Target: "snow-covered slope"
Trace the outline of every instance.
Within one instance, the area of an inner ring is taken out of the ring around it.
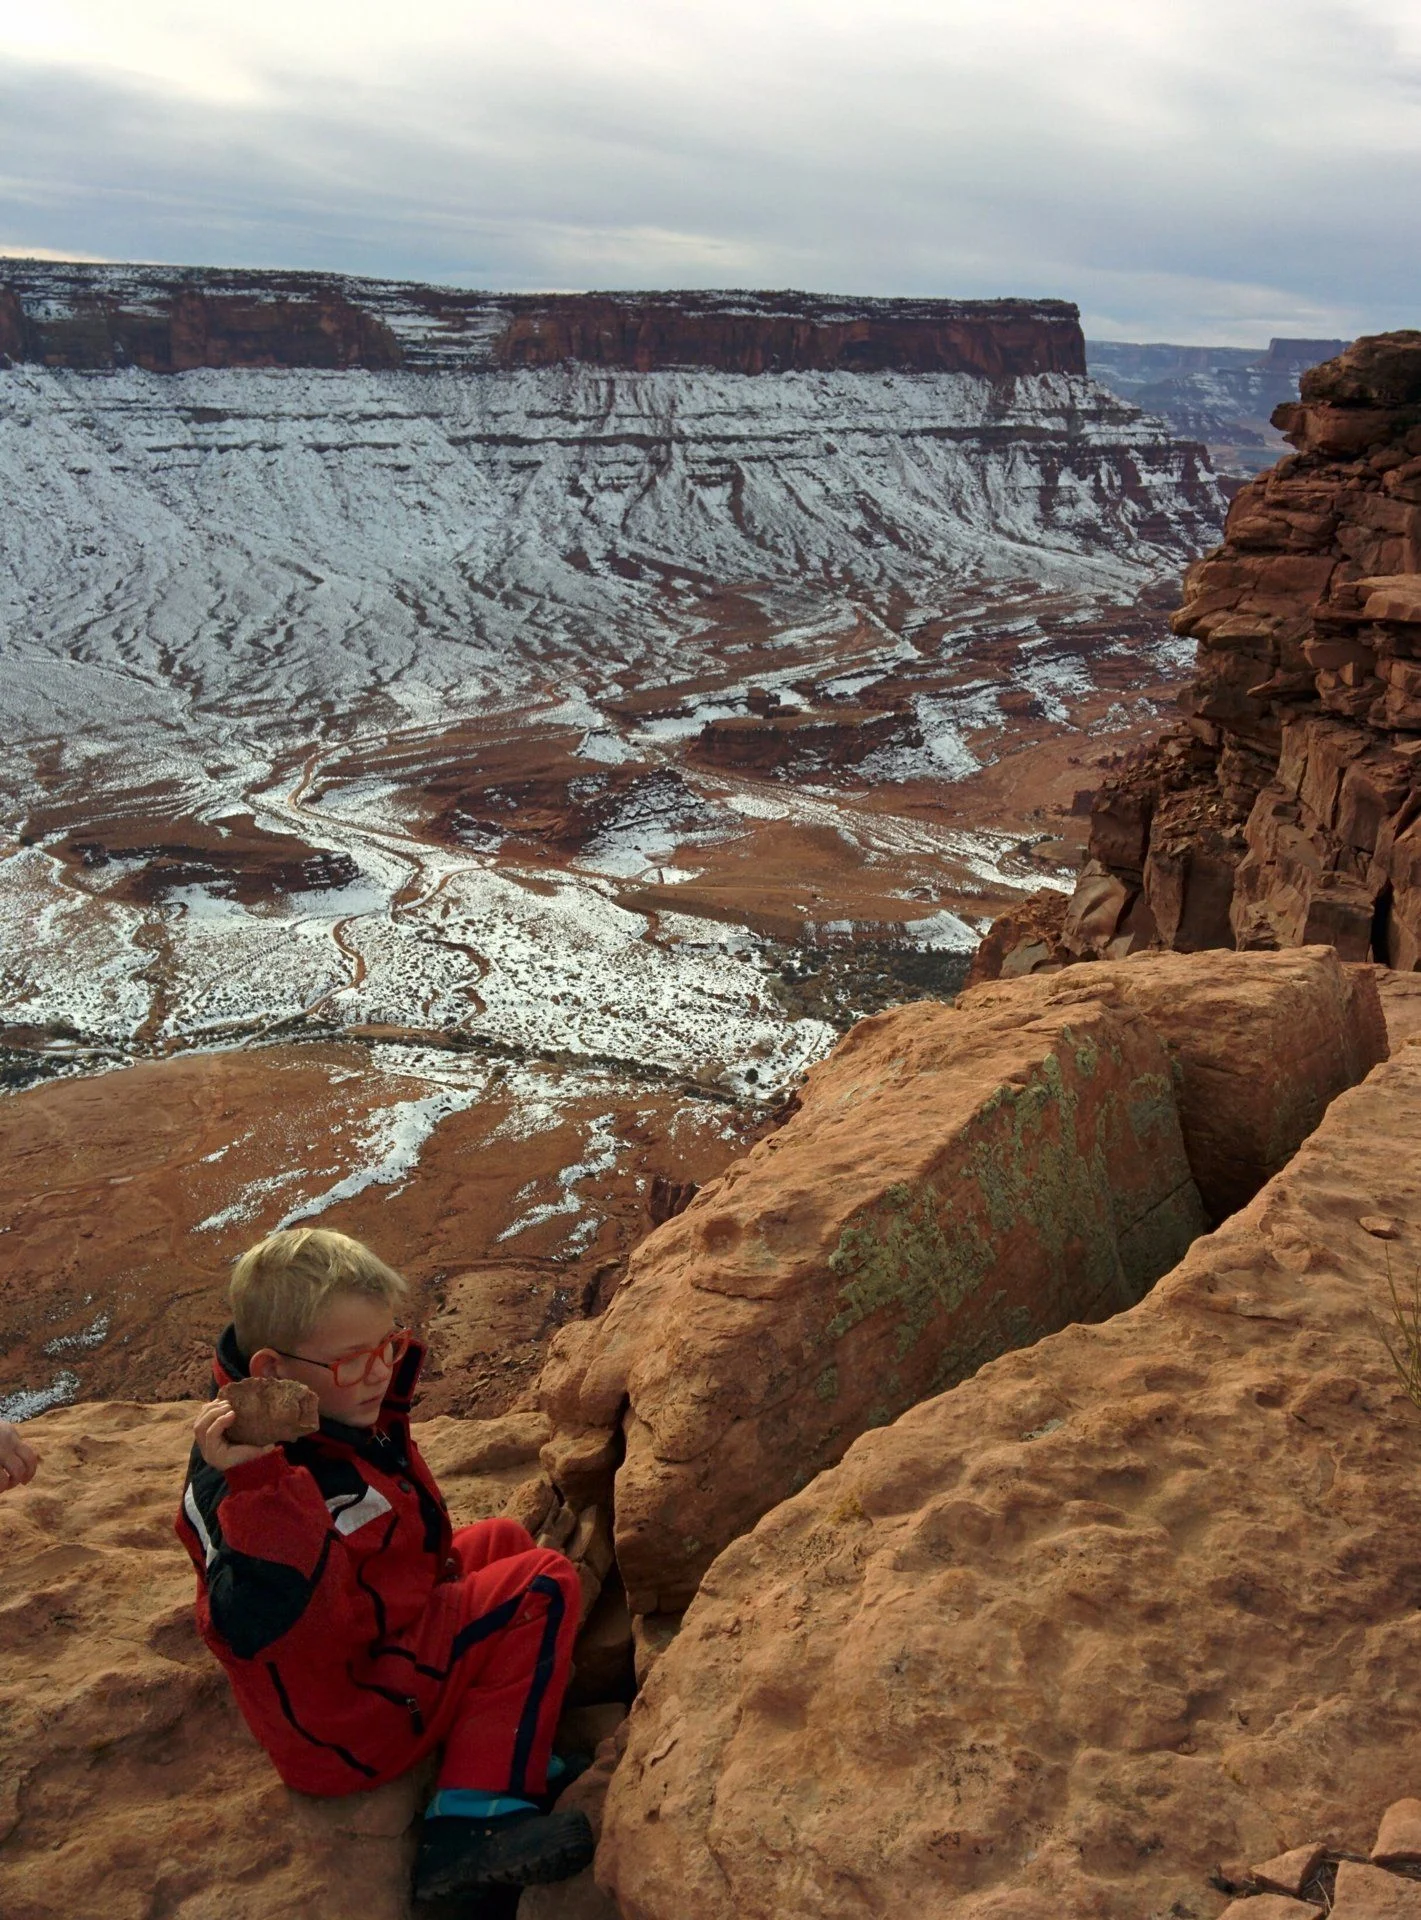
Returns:
[[[687,767],[672,781],[674,825],[633,832],[644,789],[626,790],[626,827],[540,878],[499,866],[498,837],[434,828],[397,770],[409,739],[423,740],[426,767],[470,749],[454,737],[463,722],[557,731],[586,760],[589,789],[606,766],[671,761],[708,713],[742,711],[750,683],[789,687],[811,673],[862,688],[901,671],[926,747],[879,778],[937,778],[978,764],[957,737],[999,713],[984,683],[938,696],[988,608],[1020,639],[1023,712],[1048,683],[1091,688],[1084,661],[1032,625],[1047,606],[1056,633],[1169,574],[1216,537],[1222,503],[1204,458],[1079,374],[1047,371],[994,381],[968,372],[630,370],[599,365],[490,366],[476,301],[458,338],[462,362],[385,370],[250,367],[86,372],[22,362],[0,370],[0,1025],[52,1036],[64,1027],[120,1053],[221,1042],[280,1023],[390,1023],[537,1055],[618,1062],[660,1073],[731,1070],[733,1085],[774,1085],[826,1044],[830,1029],[767,998],[760,943],[733,926],[625,903],[618,889],[646,874],[670,886],[672,848],[734,833],[765,813],[754,783]],[[834,834],[865,869],[916,861],[914,897],[886,908],[931,946],[970,946],[972,928],[922,900],[937,872],[995,875],[1007,888],[1040,883],[1008,833],[970,835],[806,795],[802,832]],[[146,840],[220,847],[238,815],[252,832],[331,852],[346,880],[255,897],[224,883],[141,876]],[[654,694],[699,682],[728,704],[683,703],[661,737]],[[138,825],[116,865],[81,844],[122,819]],[[420,326],[390,295],[380,319],[410,354]],[[813,324],[850,334],[863,318],[816,312]]]
[[[962,375],[611,373],[571,364],[539,371],[458,375],[292,370],[90,375],[15,367],[0,374],[0,656],[4,679],[6,786],[14,796],[26,747],[52,741],[71,774],[100,747],[114,776],[179,775],[220,748],[269,755],[376,695],[414,723],[576,686],[595,696],[625,669],[682,675],[725,620],[716,596],[734,588],[770,626],[840,618],[845,606],[897,592],[932,610],[976,581],[1028,580],[1118,599],[1210,542],[1218,504],[1197,458],[1084,379],[1050,374],[997,385]]]

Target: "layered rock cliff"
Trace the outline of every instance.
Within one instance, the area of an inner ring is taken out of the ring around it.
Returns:
[[[1306,370],[1342,352],[1347,340],[1274,337],[1266,350],[1087,341],[1087,359],[1092,376],[1123,398],[1168,421],[1180,436],[1204,441],[1221,472],[1252,477],[1276,460],[1284,444],[1270,417],[1279,405],[1297,399],[1299,378]]]
[[[14,360],[82,371],[130,366],[163,373],[230,367],[542,369],[566,361],[641,373],[688,366],[747,374],[800,371],[962,373],[996,381],[1049,373],[1085,376],[1085,350],[1075,306],[1059,301],[896,300],[750,291],[505,295],[320,274],[147,267],[99,267],[0,260],[0,353]]]
[[[789,902],[749,925],[815,939],[819,925],[929,923],[921,938],[958,942],[1014,888],[1033,794],[964,810],[978,840],[914,822],[839,821],[835,792],[788,804],[740,789],[829,772],[831,784],[943,786],[1034,726],[1119,727],[1176,667],[1152,600],[1161,581],[1217,535],[1223,501],[1206,459],[1084,376],[1075,310],[1058,303],[841,301],[800,294],[502,296],[311,276],[14,263],[5,269],[9,364],[0,370],[0,633],[7,695],[0,758],[0,994],[28,1048],[51,1034],[140,1052],[214,1028],[337,1017],[714,1077],[731,1069],[760,1090],[794,1073],[829,1034],[768,1004],[742,944],[684,930],[703,903],[742,928],[764,899],[736,870],[690,905],[705,847],[742,841],[775,818],[801,839],[777,853]],[[578,831],[537,836],[534,794],[551,794]],[[754,688],[783,696],[780,718],[739,727]],[[613,906],[614,880],[668,891]],[[537,865],[539,893],[504,875],[504,863]],[[821,878],[831,840],[849,864]]]
[[[1222,946],[1262,949],[1325,941],[1345,957],[1414,970],[1421,957],[1421,332],[1368,337],[1303,377],[1301,402],[1281,407],[1274,418],[1298,451],[1239,493],[1228,514],[1224,544],[1189,569],[1174,630],[1199,642],[1196,677],[1181,698],[1186,723],[1105,782],[1094,807],[1088,865],[1060,928],[1043,942],[1025,923],[999,937],[982,970],[1015,970],[1163,944],[1186,951]]]

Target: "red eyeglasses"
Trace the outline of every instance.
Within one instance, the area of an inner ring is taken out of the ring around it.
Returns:
[[[379,1346],[341,1357],[332,1362],[272,1349],[284,1357],[325,1368],[332,1372],[335,1386],[344,1388],[372,1381],[377,1368],[382,1365],[392,1371],[409,1347],[412,1336],[407,1330],[395,1329]]]

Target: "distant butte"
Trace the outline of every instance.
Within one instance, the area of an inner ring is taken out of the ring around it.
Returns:
[[[283,367],[433,370],[543,368],[566,361],[639,372],[691,367],[747,374],[799,371],[965,373],[994,380],[1048,373],[1086,375],[1085,345],[1075,305],[1061,301],[844,298],[791,291],[621,292],[502,294],[319,274],[37,263],[0,260],[0,353],[13,361],[86,371],[132,366],[165,374],[204,368]]]

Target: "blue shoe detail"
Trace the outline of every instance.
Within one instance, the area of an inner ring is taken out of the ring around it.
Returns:
[[[536,1806],[530,1801],[509,1795],[469,1789],[444,1789],[436,1792],[425,1812],[425,1819],[449,1817],[476,1820],[489,1820],[517,1812],[537,1812]]]

